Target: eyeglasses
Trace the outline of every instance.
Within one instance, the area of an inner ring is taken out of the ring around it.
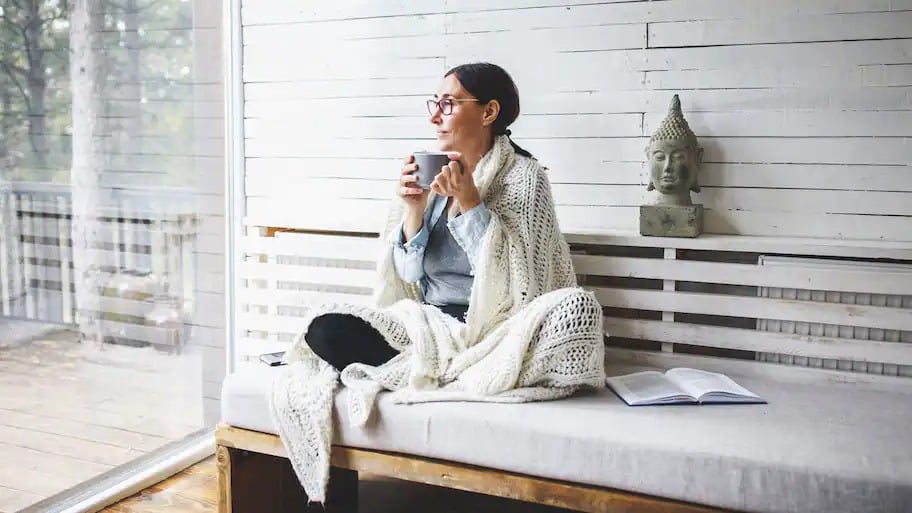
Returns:
[[[438,108],[443,115],[451,115],[455,104],[459,102],[476,102],[481,101],[475,98],[467,99],[444,98],[439,100],[433,99],[427,100],[427,107],[428,111],[432,116],[436,114]]]

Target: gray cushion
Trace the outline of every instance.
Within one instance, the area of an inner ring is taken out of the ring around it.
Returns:
[[[406,453],[550,478],[607,487],[740,510],[770,512],[869,512],[906,511],[912,500],[912,396],[907,389],[884,390],[865,385],[840,383],[796,384],[735,375],[737,381],[771,402],[767,405],[722,405],[629,407],[608,390],[557,401],[520,404],[442,403],[395,405],[382,393],[371,423],[366,429],[352,428],[346,419],[346,392],[342,389],[336,394],[335,444]],[[228,376],[223,389],[223,421],[231,425],[275,434],[269,413],[266,392],[277,369],[259,365]]]

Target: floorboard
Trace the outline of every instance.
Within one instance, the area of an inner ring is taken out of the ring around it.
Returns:
[[[202,428],[202,362],[199,353],[190,348],[179,355],[160,352],[150,347],[131,347],[120,345],[79,343],[76,332],[59,327],[25,326],[19,323],[14,330],[0,330],[0,463],[0,513],[11,513],[163,446]]]

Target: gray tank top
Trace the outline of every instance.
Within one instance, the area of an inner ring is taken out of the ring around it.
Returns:
[[[447,224],[447,213],[444,209],[430,232],[427,245],[424,253],[423,264],[425,273],[426,287],[424,294],[426,303],[436,306],[451,305],[468,305],[473,279],[471,268],[467,255],[451,234]]]

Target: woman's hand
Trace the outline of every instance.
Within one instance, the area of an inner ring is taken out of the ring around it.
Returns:
[[[447,166],[443,166],[431,185],[431,190],[440,195],[454,197],[458,204],[461,212],[467,211],[481,203],[480,195],[471,173],[466,173],[463,166],[459,161],[460,153],[449,153],[451,161]]]
[[[418,177],[414,173],[418,168],[413,155],[409,155],[404,161],[404,164],[401,170],[398,193],[405,203],[410,212],[423,212],[426,206],[428,195],[428,190],[423,189],[417,185]]]
[[[402,228],[404,240],[409,241],[421,229],[423,222],[423,213],[426,206],[429,191],[421,188],[417,183],[418,177],[414,173],[419,168],[414,162],[414,156],[410,155],[404,160],[404,164],[401,170],[398,193],[406,205],[406,210]]]

